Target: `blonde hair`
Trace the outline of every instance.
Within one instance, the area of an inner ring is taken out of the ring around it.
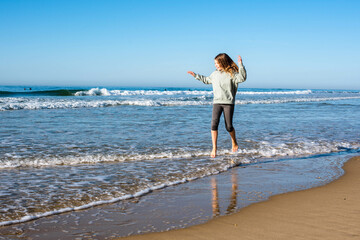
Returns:
[[[240,72],[239,71],[239,69],[235,62],[225,53],[219,53],[215,58],[215,59],[218,63],[220,67],[224,72],[228,73],[232,76],[236,73]]]

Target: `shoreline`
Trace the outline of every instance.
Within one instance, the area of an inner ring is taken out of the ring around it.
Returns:
[[[255,203],[242,209],[238,212],[231,215],[218,217],[204,224],[197,225],[182,229],[156,233],[150,233],[142,235],[137,235],[116,239],[231,239],[268,239],[360,239],[360,203],[360,156],[352,158],[345,163],[343,167],[345,172],[343,176],[323,186],[292,192],[284,193],[270,197],[267,201]]]

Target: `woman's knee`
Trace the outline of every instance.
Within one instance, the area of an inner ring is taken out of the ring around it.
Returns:
[[[232,132],[234,130],[233,125],[226,125],[226,129],[228,132]]]
[[[219,122],[212,122],[211,125],[211,130],[215,131],[219,130],[218,129]]]

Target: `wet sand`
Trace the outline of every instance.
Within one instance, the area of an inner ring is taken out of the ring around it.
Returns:
[[[360,157],[354,157],[345,163],[344,168],[345,174],[335,181],[323,186],[301,191],[282,194],[271,197],[269,201],[262,202],[253,204],[232,215],[219,217],[212,220],[204,224],[182,229],[159,233],[153,233],[133,236],[120,239],[167,239],[239,239],[354,239],[360,239]]]

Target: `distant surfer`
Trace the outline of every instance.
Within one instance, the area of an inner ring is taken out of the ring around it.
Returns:
[[[243,65],[241,56],[238,56],[238,67],[236,64],[226,53],[220,53],[214,59],[216,70],[208,77],[188,71],[194,78],[206,84],[212,84],[214,97],[213,100],[213,108],[211,126],[211,132],[213,148],[211,153],[211,157],[216,157],[217,149],[218,127],[221,115],[224,111],[225,126],[231,137],[232,143],[232,151],[235,152],[238,150],[238,145],[236,139],[236,134],[232,123],[235,103],[235,98],[238,86],[238,84],[244,82],[246,79],[246,71]]]

